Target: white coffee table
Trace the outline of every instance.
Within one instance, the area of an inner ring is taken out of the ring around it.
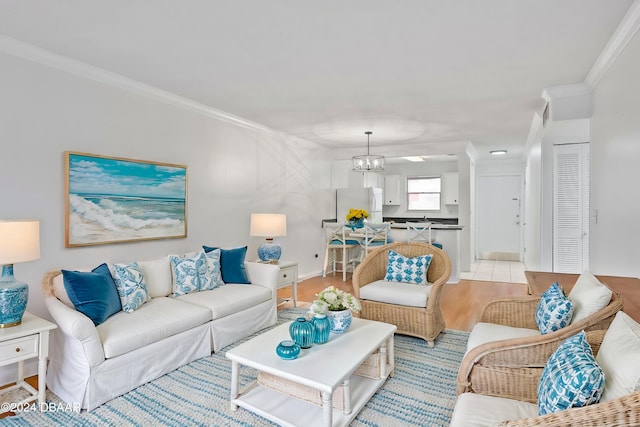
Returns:
[[[321,345],[315,344],[311,349],[303,349],[296,360],[282,360],[276,355],[275,348],[280,341],[289,339],[289,322],[268,331],[228,351],[225,356],[232,361],[231,396],[231,408],[235,411],[240,406],[284,426],[347,426],[392,373],[394,368],[394,335],[396,325],[354,318],[350,329],[344,334],[331,334],[329,342]],[[240,393],[239,386],[239,374],[242,365],[257,369],[262,380],[251,383]],[[309,391],[317,393],[316,403],[310,403]],[[337,405],[334,399],[334,391],[341,398]]]

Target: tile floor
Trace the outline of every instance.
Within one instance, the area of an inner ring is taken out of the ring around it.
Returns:
[[[526,269],[523,263],[511,261],[483,260],[478,260],[471,265],[471,271],[465,272],[461,272],[461,278],[469,280],[491,281],[515,283],[526,283],[526,279],[524,273]]]

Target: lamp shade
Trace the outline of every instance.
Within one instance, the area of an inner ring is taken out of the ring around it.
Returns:
[[[271,237],[282,236],[286,236],[286,214],[268,214],[260,213],[258,214],[251,214],[250,233],[251,236]]]
[[[39,221],[35,220],[0,220],[0,265],[12,264],[22,262],[34,260],[40,258],[39,225]]]

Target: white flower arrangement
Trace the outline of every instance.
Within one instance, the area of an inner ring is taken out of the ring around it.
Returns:
[[[361,305],[359,300],[349,293],[331,286],[316,294],[317,299],[314,300],[310,308],[310,312],[316,314],[326,314],[327,311],[339,311],[347,309],[354,311],[361,311]]]

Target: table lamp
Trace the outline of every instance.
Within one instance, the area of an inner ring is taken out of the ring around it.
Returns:
[[[275,263],[279,260],[281,253],[281,246],[273,242],[273,238],[279,236],[286,236],[286,214],[260,214],[251,214],[250,233],[251,236],[257,236],[266,237],[266,242],[259,246],[258,253],[260,260]]]
[[[5,328],[20,325],[25,310],[28,298],[28,285],[23,282],[15,281],[13,270],[13,263],[35,260],[40,257],[39,230],[39,221],[33,220],[0,220],[0,264],[1,268],[0,283],[0,328]]]

